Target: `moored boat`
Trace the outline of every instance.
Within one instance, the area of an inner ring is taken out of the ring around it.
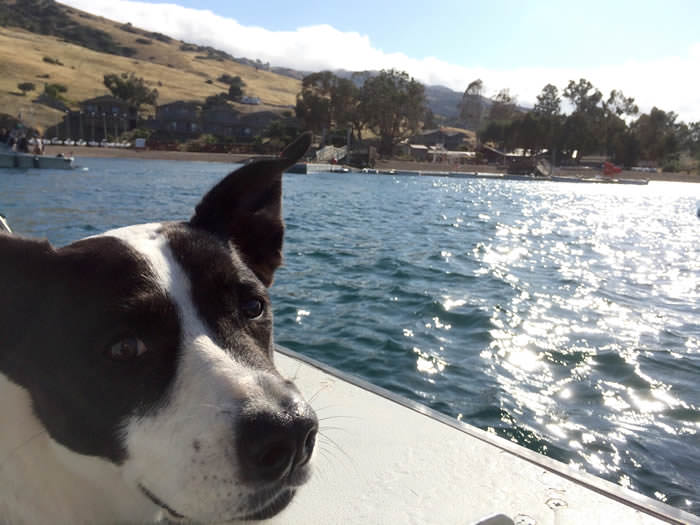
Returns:
[[[73,169],[74,157],[36,155],[16,152],[9,150],[0,151],[0,168],[29,169]]]

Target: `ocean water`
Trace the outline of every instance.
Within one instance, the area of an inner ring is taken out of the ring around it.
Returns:
[[[272,289],[278,343],[522,445],[700,516],[700,219],[696,215],[700,186],[680,183],[652,183],[648,186],[598,185],[340,174],[285,175],[286,260]],[[80,159],[87,169],[70,172],[0,172],[0,207],[17,233],[46,238],[59,245],[114,227],[149,221],[188,219],[202,194],[232,168],[224,164],[102,159]]]

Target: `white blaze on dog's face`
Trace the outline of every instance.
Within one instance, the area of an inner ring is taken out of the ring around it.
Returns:
[[[5,287],[19,297],[15,309],[32,308],[43,329],[32,336],[17,332],[8,321],[0,329],[17,355],[0,348],[0,371],[31,394],[34,413],[53,440],[72,453],[99,458],[119,467],[128,493],[147,500],[173,518],[207,522],[265,518],[276,514],[290,502],[296,489],[306,481],[317,428],[316,416],[294,386],[280,376],[273,366],[272,318],[267,290],[281,258],[283,227],[281,219],[281,176],[307,149],[310,136],[304,134],[277,159],[250,164],[229,175],[203,198],[190,222],[134,226],[112,231],[54,251],[47,245],[24,240],[18,250],[37,252],[24,269],[48,294],[39,308],[22,302],[22,285]],[[143,506],[143,501],[123,501],[123,505]],[[67,308],[72,314],[61,318]]]

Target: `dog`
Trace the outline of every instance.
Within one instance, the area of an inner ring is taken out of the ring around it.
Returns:
[[[46,242],[0,233],[0,524],[76,524],[143,523],[156,521],[210,523],[268,519],[285,508],[309,477],[319,419],[292,382],[282,377],[273,364],[272,314],[267,290],[281,261],[284,226],[281,214],[282,173],[303,157],[312,139],[304,133],[277,157],[249,163],[225,177],[201,199],[190,221],[127,226],[56,249]]]

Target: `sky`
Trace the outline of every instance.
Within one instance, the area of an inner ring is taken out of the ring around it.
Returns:
[[[654,107],[678,113],[680,121],[700,121],[700,0],[577,1],[555,0],[528,1],[498,0],[489,1],[445,0],[440,2],[355,0],[345,2],[308,0],[304,1],[174,0],[170,2],[119,0],[61,0],[67,4],[86,11],[194,43],[209,45],[233,54],[306,71],[329,69],[365,70],[394,68],[404,70],[425,84],[443,85],[462,92],[473,79],[482,78],[488,97],[507,87],[522,105],[530,107],[548,82],[563,90],[570,80],[586,78],[606,95],[615,88],[634,98],[644,112]]]

